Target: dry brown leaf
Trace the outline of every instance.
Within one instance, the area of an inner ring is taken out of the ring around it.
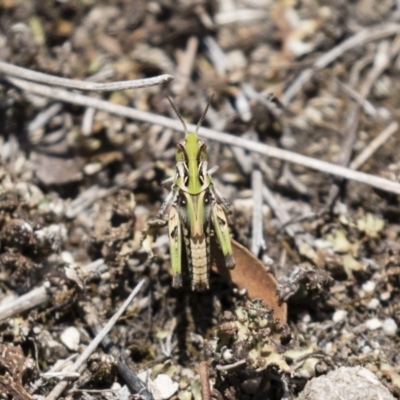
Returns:
[[[251,299],[261,298],[269,308],[274,309],[274,316],[279,320],[282,325],[286,324],[287,316],[287,306],[285,302],[281,301],[278,297],[277,282],[273,275],[267,271],[264,265],[250,251],[232,239],[233,252],[236,263],[236,267],[232,270],[228,270],[225,265],[222,255],[219,251],[213,251],[215,257],[212,268],[221,275],[230,280],[240,289],[246,289]]]

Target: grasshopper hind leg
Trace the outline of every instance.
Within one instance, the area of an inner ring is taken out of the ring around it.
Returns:
[[[220,204],[214,203],[213,208],[212,206],[211,216],[215,233],[216,233],[217,238],[225,260],[225,264],[228,269],[235,269],[235,261],[233,256],[233,252],[231,243],[229,229],[227,220],[224,209]]]

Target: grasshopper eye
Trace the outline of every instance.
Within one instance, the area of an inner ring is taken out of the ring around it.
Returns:
[[[186,199],[182,198],[181,201],[181,205],[186,205]]]

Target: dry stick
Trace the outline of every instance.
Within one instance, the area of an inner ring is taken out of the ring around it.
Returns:
[[[0,61],[0,74],[17,77],[30,81],[39,82],[54,86],[58,86],[87,91],[115,91],[134,88],[143,88],[166,83],[172,80],[172,76],[166,74],[150,78],[106,83],[100,83],[77,80],[73,80],[50,75],[34,71],[4,62]]]
[[[207,49],[209,57],[211,61],[219,76],[225,77],[226,73],[227,65],[227,58],[221,48],[217,42],[214,38],[210,36],[206,36],[203,40],[203,42]]]
[[[88,107],[85,111],[82,120],[81,125],[81,129],[82,135],[87,137],[91,135],[93,131],[93,120],[95,115],[96,109],[92,107]]]
[[[344,130],[344,137],[340,146],[341,150],[339,155],[337,164],[343,166],[347,166],[350,160],[357,137],[359,123],[360,103],[357,103],[354,108],[347,121]],[[331,185],[327,201],[322,211],[323,212],[327,211],[331,209],[335,203],[338,197],[343,179],[334,179]]]
[[[27,127],[28,132],[33,132],[41,128],[51,119],[61,111],[63,106],[62,103],[58,102],[53,104],[46,109],[41,112],[29,123],[28,128]]]
[[[379,77],[390,64],[391,55],[393,56],[398,51],[393,51],[398,48],[398,41],[395,40],[391,51],[389,51],[389,44],[385,41],[379,44],[373,66],[368,75],[365,83],[360,90],[360,98],[365,99],[371,91],[374,84]],[[338,162],[339,165],[346,166],[349,164],[357,138],[358,127],[359,123],[359,115],[361,107],[360,101],[358,101],[355,106],[346,125],[345,134],[344,138],[341,144],[341,150]],[[343,180],[342,179],[333,181],[325,208],[330,210],[338,197]]]
[[[108,336],[106,335],[102,341],[102,346],[108,354],[112,355],[117,362],[118,370],[121,376],[129,388],[134,393],[139,394],[142,400],[154,400],[152,395],[147,388],[145,383],[135,374],[131,370],[127,364],[118,346],[114,344]],[[100,320],[98,316],[97,310],[92,303],[83,303],[80,307],[84,319],[88,324],[93,334],[96,335],[100,332],[102,328]]]
[[[126,363],[126,362],[122,355],[118,359],[118,368],[119,372],[129,388],[136,394],[140,396],[142,400],[154,400],[152,395],[147,388],[144,382],[136,375],[133,372]]]
[[[234,363],[226,365],[217,365],[216,368],[217,370],[222,371],[228,371],[238,368],[236,367],[240,367],[246,364],[246,359],[242,359]]]
[[[93,340],[75,362],[68,372],[76,372],[80,370],[84,365],[87,360],[90,356],[96,349],[103,339],[108,333],[112,328],[136,295],[144,284],[145,280],[143,278],[136,286],[130,295],[120,308],[114,315],[107,323],[101,331]],[[55,400],[61,395],[68,385],[68,381],[62,381],[57,384],[46,398],[46,400]]]
[[[355,47],[360,46],[370,41],[384,38],[395,34],[400,33],[400,25],[393,23],[387,23],[378,25],[371,28],[367,28],[360,31],[338,45],[328,52],[324,54],[316,60],[312,68],[304,70],[298,77],[287,89],[280,100],[286,107],[293,98],[299,91],[305,83],[309,81],[315,72],[320,69],[324,68],[347,51]]]
[[[75,198],[67,208],[65,212],[66,217],[71,219],[74,218],[83,211],[99,200],[115,193],[123,187],[133,189],[138,181],[145,173],[153,168],[153,164],[149,162],[138,169],[133,171],[123,180],[119,182],[115,182],[113,186],[109,188],[103,188],[97,185],[94,185],[82,193],[76,198]]]
[[[263,204],[262,195],[263,180],[261,171],[256,169],[252,173],[253,206],[252,233],[252,237],[251,250],[253,254],[257,257],[259,256],[261,250],[263,250],[267,247],[263,235],[263,217],[262,208]]]
[[[361,94],[356,91],[349,85],[337,79],[335,80],[338,84],[343,90],[346,93],[351,97],[357,102],[360,103],[365,113],[370,116],[373,117],[376,115],[376,111],[373,105],[366,99],[361,96]]]
[[[174,94],[179,94],[183,92],[187,86],[189,82],[194,63],[198,48],[199,42],[198,37],[192,36],[187,40],[186,51],[182,56],[179,62],[178,71],[177,75],[171,89]]]
[[[75,353],[68,357],[68,358],[58,362],[51,367],[48,372],[52,373],[60,371],[65,368],[68,364],[72,365],[72,361],[77,357],[77,353]],[[41,374],[41,377],[38,379],[32,384],[31,385],[28,390],[30,394],[32,394],[36,391],[43,385],[45,381],[44,376],[45,378],[45,374]]]
[[[391,193],[400,194],[400,184],[389,180],[346,168],[338,165],[267,145],[257,142],[247,140],[225,133],[206,128],[201,128],[199,134],[202,138],[213,140],[234,146],[241,147],[254,152],[259,153],[265,156],[275,158],[297,164],[325,173],[356,181]],[[30,91],[48,97],[86,107],[90,106],[102,110],[128,118],[159,125],[179,131],[183,132],[180,122],[166,117],[108,102],[103,100],[90,98],[81,94],[68,92],[62,89],[52,88],[45,86],[12,78],[7,78],[10,82],[21,89]],[[188,130],[195,130],[195,125],[187,124]]]
[[[45,110],[39,113],[29,124],[27,129],[30,133],[36,130],[41,128],[51,119],[61,111],[63,106],[62,103],[58,102],[51,105]],[[114,75],[114,71],[110,65],[106,65],[95,74],[90,76],[85,79],[86,81],[97,82],[110,78]]]
[[[43,303],[49,299],[49,296],[45,287],[46,286],[41,286],[41,287],[34,289],[26,294],[21,296],[14,300],[5,304],[0,306],[0,321],[1,321],[13,316],[13,315],[21,313],[37,306]]]
[[[373,140],[369,144],[351,163],[350,166],[351,169],[358,169],[372,156],[379,147],[386,143],[389,138],[397,131],[399,127],[398,123],[394,121],[387,127]]]
[[[291,137],[292,135],[290,127],[286,118],[284,118],[284,110],[279,100],[274,95],[270,93],[267,95],[258,93],[250,84],[242,84],[242,88],[249,98],[258,102],[265,106],[267,109],[281,125],[283,134],[282,137]],[[289,184],[297,191],[302,194],[307,194],[308,192],[306,186],[299,181],[292,173],[288,164],[284,163],[282,174],[278,182],[284,185]],[[258,163],[260,168],[263,172],[272,177],[272,173],[268,173],[268,167],[265,160],[260,160]],[[282,143],[282,139],[278,142]]]
[[[0,321],[4,320],[17,314],[21,313],[38,306],[43,303],[49,300],[50,296],[47,291],[45,285],[44,285],[21,296],[14,300],[0,306]],[[104,264],[104,259],[99,259],[83,267],[84,271],[96,270]]]
[[[208,365],[206,361],[202,361],[200,362],[199,371],[200,375],[201,387],[202,400],[211,400],[211,394],[209,378],[209,369]]]
[[[288,213],[286,212],[276,200],[274,196],[267,186],[265,184],[262,189],[262,193],[263,197],[266,202],[271,208],[281,224],[284,228],[287,235],[293,239],[298,249],[301,249],[304,243],[311,245],[313,238],[309,233],[305,232],[301,225],[297,223],[292,223],[292,220]]]

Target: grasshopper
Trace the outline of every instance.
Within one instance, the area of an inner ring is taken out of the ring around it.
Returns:
[[[235,266],[227,219],[227,215],[231,213],[230,206],[215,187],[211,176],[208,170],[208,162],[205,143],[198,136],[198,131],[204,119],[212,98],[208,103],[197,125],[195,132],[188,132],[186,125],[171,99],[167,98],[183,126],[186,138],[178,143],[176,154],[176,169],[170,192],[161,207],[155,219],[149,220],[147,230],[143,231],[142,243],[147,242],[144,246],[150,252],[149,246],[154,239],[158,229],[164,226],[168,226],[170,251],[173,280],[173,287],[177,288],[182,287],[182,254],[184,248],[187,259],[191,281],[191,289],[199,291],[209,289],[209,274],[211,261],[210,248],[210,237],[215,235],[224,256],[226,267],[232,270]]]

